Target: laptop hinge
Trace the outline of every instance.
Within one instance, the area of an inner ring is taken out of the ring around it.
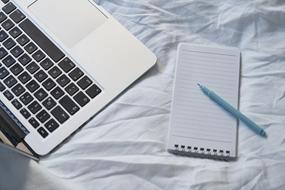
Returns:
[[[16,117],[6,106],[0,99],[0,118],[1,124],[0,122],[1,128],[2,128],[6,131],[13,132],[15,133],[17,138],[20,140],[24,139],[27,134],[28,136],[29,132],[23,125]]]

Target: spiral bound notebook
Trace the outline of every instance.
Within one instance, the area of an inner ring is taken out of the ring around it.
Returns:
[[[205,157],[209,158],[231,160],[236,159],[237,155],[237,133],[238,121],[228,113],[217,105],[201,92],[196,83],[201,83],[217,93],[233,106],[237,107],[239,98],[240,64],[240,51],[235,48],[221,48],[184,44],[180,44],[178,50],[177,64],[172,106],[169,135],[167,148],[169,152],[180,154],[199,157]]]

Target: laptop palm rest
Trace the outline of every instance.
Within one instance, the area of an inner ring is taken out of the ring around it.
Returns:
[[[71,48],[78,42],[84,38],[93,31],[103,24],[108,18],[90,2],[87,0],[74,1],[66,0],[57,1],[59,0],[39,0],[34,3],[28,8],[35,17],[51,32],[67,47]]]

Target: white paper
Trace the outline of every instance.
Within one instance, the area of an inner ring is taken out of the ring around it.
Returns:
[[[173,99],[170,127],[168,149],[177,149],[176,145],[180,149],[185,146],[185,151],[193,151],[199,153],[220,154],[232,157],[236,157],[237,151],[237,120],[202,93],[197,84],[198,82],[212,90],[232,105],[238,107],[239,84],[240,72],[240,53],[238,49],[234,48],[220,48],[183,44],[179,46],[177,62],[176,76]]]

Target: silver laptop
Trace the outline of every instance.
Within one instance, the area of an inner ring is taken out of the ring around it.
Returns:
[[[33,152],[39,155],[46,155],[77,129],[88,121],[114,98],[139,77],[154,65],[156,61],[155,55],[133,36],[109,14],[91,0],[72,1],[68,0],[0,0],[1,9],[0,16],[0,57],[1,61],[0,74],[0,115],[9,125],[1,133],[14,132],[12,140],[23,141]]]

